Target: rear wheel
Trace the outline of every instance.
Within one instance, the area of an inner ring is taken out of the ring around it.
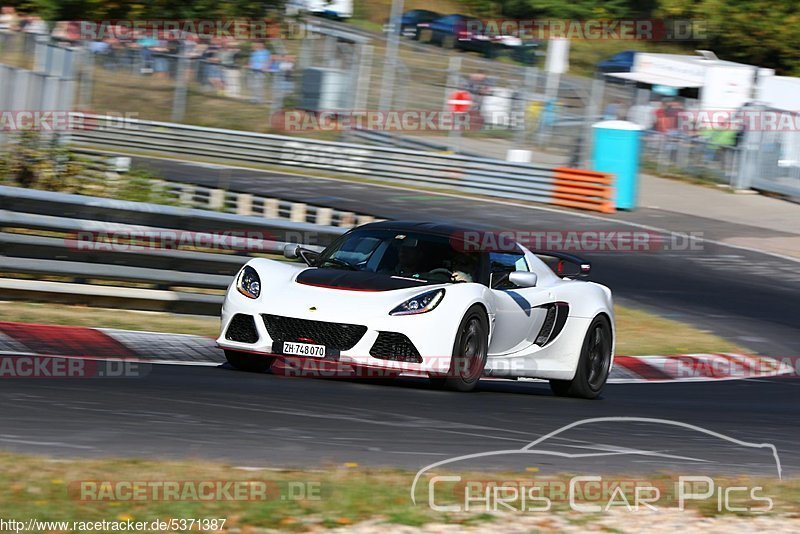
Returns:
[[[265,372],[271,367],[275,359],[275,357],[235,351],[229,350],[224,350],[227,361],[230,365],[239,370],[251,372]]]
[[[595,398],[599,395],[607,380],[610,369],[612,353],[612,335],[609,321],[605,316],[601,315],[595,318],[590,325],[585,337],[576,373],[572,380],[550,380],[551,389],[557,396],[568,396],[591,399]]]
[[[488,352],[488,321],[486,315],[480,306],[475,305],[469,308],[460,325],[456,337],[448,373],[443,376],[431,376],[431,381],[437,386],[453,390],[465,392],[473,390],[481,377],[485,366]]]

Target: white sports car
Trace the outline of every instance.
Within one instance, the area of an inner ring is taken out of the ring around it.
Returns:
[[[277,358],[324,361],[354,368],[377,368],[398,373],[426,374],[439,385],[464,392],[473,389],[481,377],[548,379],[555,394],[596,398],[605,384],[613,362],[615,330],[611,291],[605,286],[575,279],[589,274],[590,264],[564,253],[534,253],[499,233],[465,230],[441,224],[385,221],[360,226],[341,236],[320,253],[297,245],[286,245],[285,256],[302,259],[304,263],[253,259],[242,268],[226,293],[218,342],[232,367],[253,371],[267,370]],[[577,267],[572,275],[563,272],[565,264]],[[555,270],[544,261],[553,259],[558,263]]]

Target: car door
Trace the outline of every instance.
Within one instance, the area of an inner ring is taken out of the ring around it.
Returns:
[[[495,306],[495,319],[494,330],[489,349],[491,355],[507,354],[521,350],[533,344],[544,321],[546,312],[541,306],[554,301],[553,292],[547,288],[533,287],[521,288],[508,281],[508,273],[516,271],[530,271],[529,267],[522,252],[507,252],[488,252],[491,293]]]

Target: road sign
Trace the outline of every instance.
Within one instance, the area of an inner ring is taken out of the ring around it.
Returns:
[[[450,94],[447,103],[450,111],[457,113],[463,113],[468,112],[471,108],[473,103],[471,95],[468,91],[458,90]]]

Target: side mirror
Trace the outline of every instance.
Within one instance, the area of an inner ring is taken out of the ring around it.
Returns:
[[[288,243],[284,245],[283,252],[284,256],[288,259],[297,259],[299,256],[299,252],[301,245],[294,243]]]
[[[524,271],[514,271],[509,274],[509,281],[518,287],[522,288],[526,288],[535,287],[537,283],[538,279],[536,273]]]
[[[290,243],[285,245],[283,250],[284,256],[288,259],[297,259],[299,258],[305,262],[308,266],[313,266],[320,254],[320,252],[306,248],[299,244]]]

